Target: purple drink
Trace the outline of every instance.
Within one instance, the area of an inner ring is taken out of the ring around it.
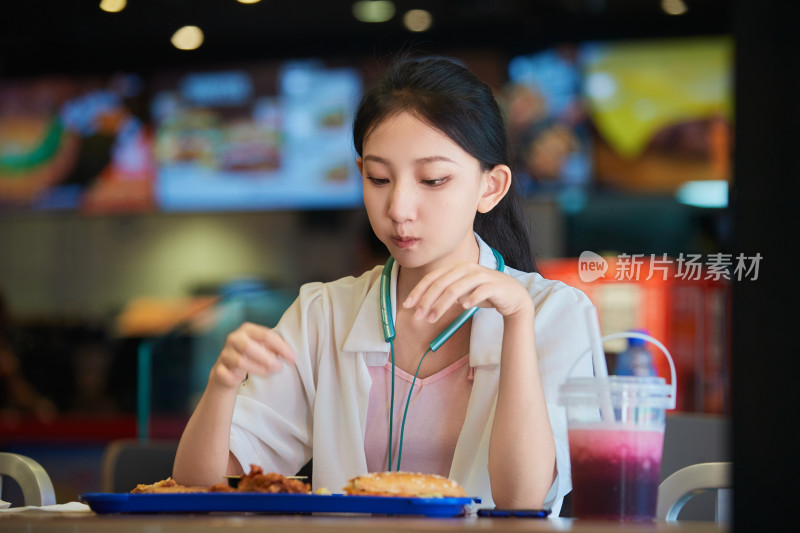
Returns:
[[[605,426],[601,424],[593,424],[569,429],[569,444],[572,467],[573,499],[573,513],[580,518],[623,520],[651,520],[655,518],[663,442],[663,429],[639,429],[635,427]]]

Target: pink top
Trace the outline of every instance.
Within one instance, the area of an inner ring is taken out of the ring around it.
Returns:
[[[448,478],[458,438],[464,422],[472,387],[472,373],[468,354],[446,368],[422,380],[416,380],[409,405],[405,426],[401,470],[406,471],[438,474]],[[389,471],[388,460],[389,419],[391,388],[391,361],[382,366],[370,366],[369,370],[372,380],[366,424],[365,447],[368,472]],[[395,389],[392,470],[396,469],[402,419],[408,393],[414,376],[395,367]]]

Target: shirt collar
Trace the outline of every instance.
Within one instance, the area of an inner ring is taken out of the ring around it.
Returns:
[[[384,340],[380,314],[380,274],[373,281],[364,299],[360,308],[354,317],[351,329],[344,341],[342,348],[342,352],[379,352],[383,354],[383,363],[378,364],[385,364],[390,347],[388,342]],[[395,288],[397,264],[395,264],[392,274],[391,288],[393,296],[395,292]],[[395,307],[394,298],[392,298],[393,316]]]
[[[384,340],[380,317],[380,276],[376,276],[360,308],[356,314],[351,329],[342,346],[342,352],[363,352],[367,357],[367,364],[371,366],[380,366],[387,362],[390,349],[389,343]],[[493,365],[500,363],[501,343],[497,338],[502,338],[503,318],[495,309],[480,308],[472,318],[472,328],[470,342],[470,366]],[[479,248],[479,264],[495,270],[497,263],[490,247],[475,233]],[[396,317],[396,286],[398,266],[395,262],[391,275],[391,288],[392,316]]]

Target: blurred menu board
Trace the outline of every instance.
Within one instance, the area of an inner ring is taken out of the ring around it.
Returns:
[[[63,210],[91,213],[131,213],[153,211],[201,211],[333,208],[358,206],[361,202],[361,182],[351,138],[351,125],[362,90],[361,73],[355,68],[331,68],[319,61],[309,60],[222,70],[173,70],[160,72],[146,79],[128,74],[97,77],[64,76],[0,81],[0,213]]]
[[[708,37],[626,42],[600,42],[584,44],[581,48],[581,62],[583,73],[583,91],[595,133],[594,160],[596,179],[605,185],[623,189],[651,192],[673,192],[687,181],[730,181],[733,144],[733,41],[728,37]]]
[[[510,139],[515,157],[515,170],[522,183],[524,193],[530,195],[553,192],[587,185],[591,179],[591,140],[588,120],[581,92],[582,81],[576,46],[565,45],[526,55],[515,56],[509,63],[509,81],[501,96],[506,110]]]
[[[4,210],[69,210],[80,209],[87,212],[138,212],[154,209],[152,190],[155,171],[150,149],[151,139],[147,124],[137,112],[142,106],[142,79],[133,75],[120,74],[108,77],[82,78],[51,77],[32,80],[3,80],[0,84],[0,207]]]
[[[732,88],[733,44],[731,39],[723,37],[624,41],[602,41],[559,46],[512,58],[509,64],[509,82],[502,95],[508,118],[510,136],[516,156],[516,169],[527,194],[560,191],[592,183],[603,188],[654,193],[674,193],[687,181],[729,181],[731,176],[733,93]]]
[[[154,79],[154,95],[151,108],[155,132],[155,155],[157,166],[156,199],[163,210],[215,210],[350,207],[361,203],[361,178],[357,171],[350,129],[362,88],[359,72],[349,68],[328,68],[315,61],[285,63],[276,68],[264,67],[179,74],[171,73]]]

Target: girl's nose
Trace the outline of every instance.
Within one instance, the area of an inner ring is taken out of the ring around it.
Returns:
[[[404,222],[414,218],[416,210],[416,200],[413,188],[407,186],[401,182],[395,182],[389,197],[388,215],[394,222]]]

